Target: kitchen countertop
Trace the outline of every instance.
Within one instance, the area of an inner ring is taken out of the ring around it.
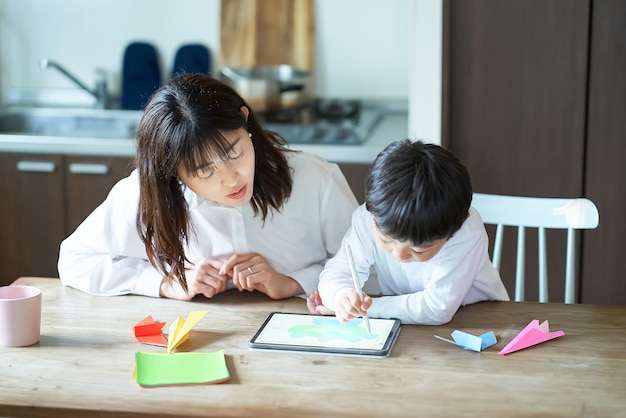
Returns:
[[[0,152],[50,154],[131,157],[135,154],[135,139],[86,138],[15,134],[0,134]],[[371,163],[379,152],[390,142],[406,138],[408,130],[408,113],[398,109],[387,111],[367,139],[361,145],[331,145],[291,144],[290,148],[316,154],[330,161],[338,163],[367,164]]]

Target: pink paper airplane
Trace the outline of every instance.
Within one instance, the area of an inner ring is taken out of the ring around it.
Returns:
[[[549,332],[549,324],[547,320],[540,324],[538,320],[535,319],[530,322],[516,337],[499,352],[499,354],[504,355],[542,343],[559,337],[566,334],[561,330],[559,331]]]

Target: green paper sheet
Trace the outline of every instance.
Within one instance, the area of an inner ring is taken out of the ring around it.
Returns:
[[[224,350],[213,352],[190,352],[169,354],[159,353],[137,352],[135,376],[139,385],[146,386],[181,385],[199,384],[220,383],[228,380],[230,376],[225,359]]]

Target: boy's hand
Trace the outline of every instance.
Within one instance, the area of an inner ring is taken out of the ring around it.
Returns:
[[[372,299],[370,296],[363,293],[363,301],[354,289],[350,289],[338,295],[337,298],[336,309],[335,314],[340,323],[345,323],[357,318],[367,315],[367,310],[372,306]]]
[[[323,305],[318,289],[308,296],[306,300],[308,309],[311,314],[318,315],[334,315],[335,312]]]

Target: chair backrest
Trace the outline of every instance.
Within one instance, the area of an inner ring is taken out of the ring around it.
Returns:
[[[585,198],[545,198],[497,195],[478,193],[474,193],[473,197],[472,206],[479,212],[484,223],[496,225],[496,234],[493,246],[492,262],[499,271],[502,251],[502,243],[505,225],[518,227],[515,293],[515,301],[524,301],[525,233],[525,228],[538,228],[539,302],[548,302],[548,286],[545,229],[567,229],[565,279],[565,303],[575,303],[575,231],[579,229],[595,229],[599,223],[599,216],[597,208],[593,202]]]

